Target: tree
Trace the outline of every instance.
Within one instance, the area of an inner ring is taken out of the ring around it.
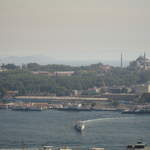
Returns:
[[[150,93],[144,93],[141,97],[140,99],[139,97],[139,103],[143,103],[150,102]]]
[[[6,89],[1,87],[0,90],[0,98],[3,98],[4,97],[6,93]]]
[[[115,100],[115,101],[112,102],[112,106],[117,107],[119,104],[119,102]]]
[[[13,64],[8,64],[4,65],[3,63],[2,68],[4,68],[10,70],[14,70],[19,69],[19,66],[17,66]]]

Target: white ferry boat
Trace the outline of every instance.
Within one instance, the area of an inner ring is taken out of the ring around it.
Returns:
[[[80,132],[81,132],[85,129],[85,125],[82,121],[78,121],[75,125],[75,129]]]

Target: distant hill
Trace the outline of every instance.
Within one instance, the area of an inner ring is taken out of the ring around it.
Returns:
[[[9,63],[18,65],[30,63],[32,62],[42,64],[48,64],[53,62],[54,60],[54,59],[44,56],[36,55],[38,56],[1,56],[0,59],[0,64],[7,64]]]
[[[35,56],[0,56],[0,64],[10,64],[8,63],[13,64],[20,65],[24,64],[33,63],[37,63],[42,65],[51,64],[60,64],[76,66],[80,66],[84,65],[85,67],[85,65],[96,64],[98,62],[102,62],[101,60],[66,60],[56,59],[46,56],[42,55],[39,55]],[[120,61],[115,61],[117,60],[113,61],[114,60],[110,61],[103,61],[103,65],[104,64],[110,64],[114,66],[118,66],[120,65]]]

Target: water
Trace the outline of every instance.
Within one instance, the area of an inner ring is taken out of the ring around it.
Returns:
[[[127,144],[136,143],[139,138],[142,138],[146,143],[150,144],[150,132],[149,134],[150,126],[150,115],[143,115],[121,114],[118,112],[107,112],[105,111],[87,112],[56,111],[54,110],[38,112],[24,112],[5,110],[0,110],[0,148],[18,148],[24,145],[31,148],[38,147],[43,145],[64,146],[70,146],[74,148],[80,147],[82,149],[86,149],[89,147],[103,147],[109,150],[124,150]],[[74,128],[74,124],[79,120],[89,120],[85,123],[86,127],[82,134],[78,133]],[[90,121],[94,119],[98,120]]]

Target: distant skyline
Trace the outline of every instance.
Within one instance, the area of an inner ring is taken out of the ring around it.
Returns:
[[[119,62],[121,53],[122,51],[124,56],[123,59],[126,62],[136,59],[139,55],[143,55],[145,51],[147,55],[150,59],[150,1],[148,0],[0,0],[0,56],[35,56],[39,55],[46,56],[54,60],[70,62],[75,61],[79,62],[82,61],[96,62],[94,61],[109,62],[114,61]]]

